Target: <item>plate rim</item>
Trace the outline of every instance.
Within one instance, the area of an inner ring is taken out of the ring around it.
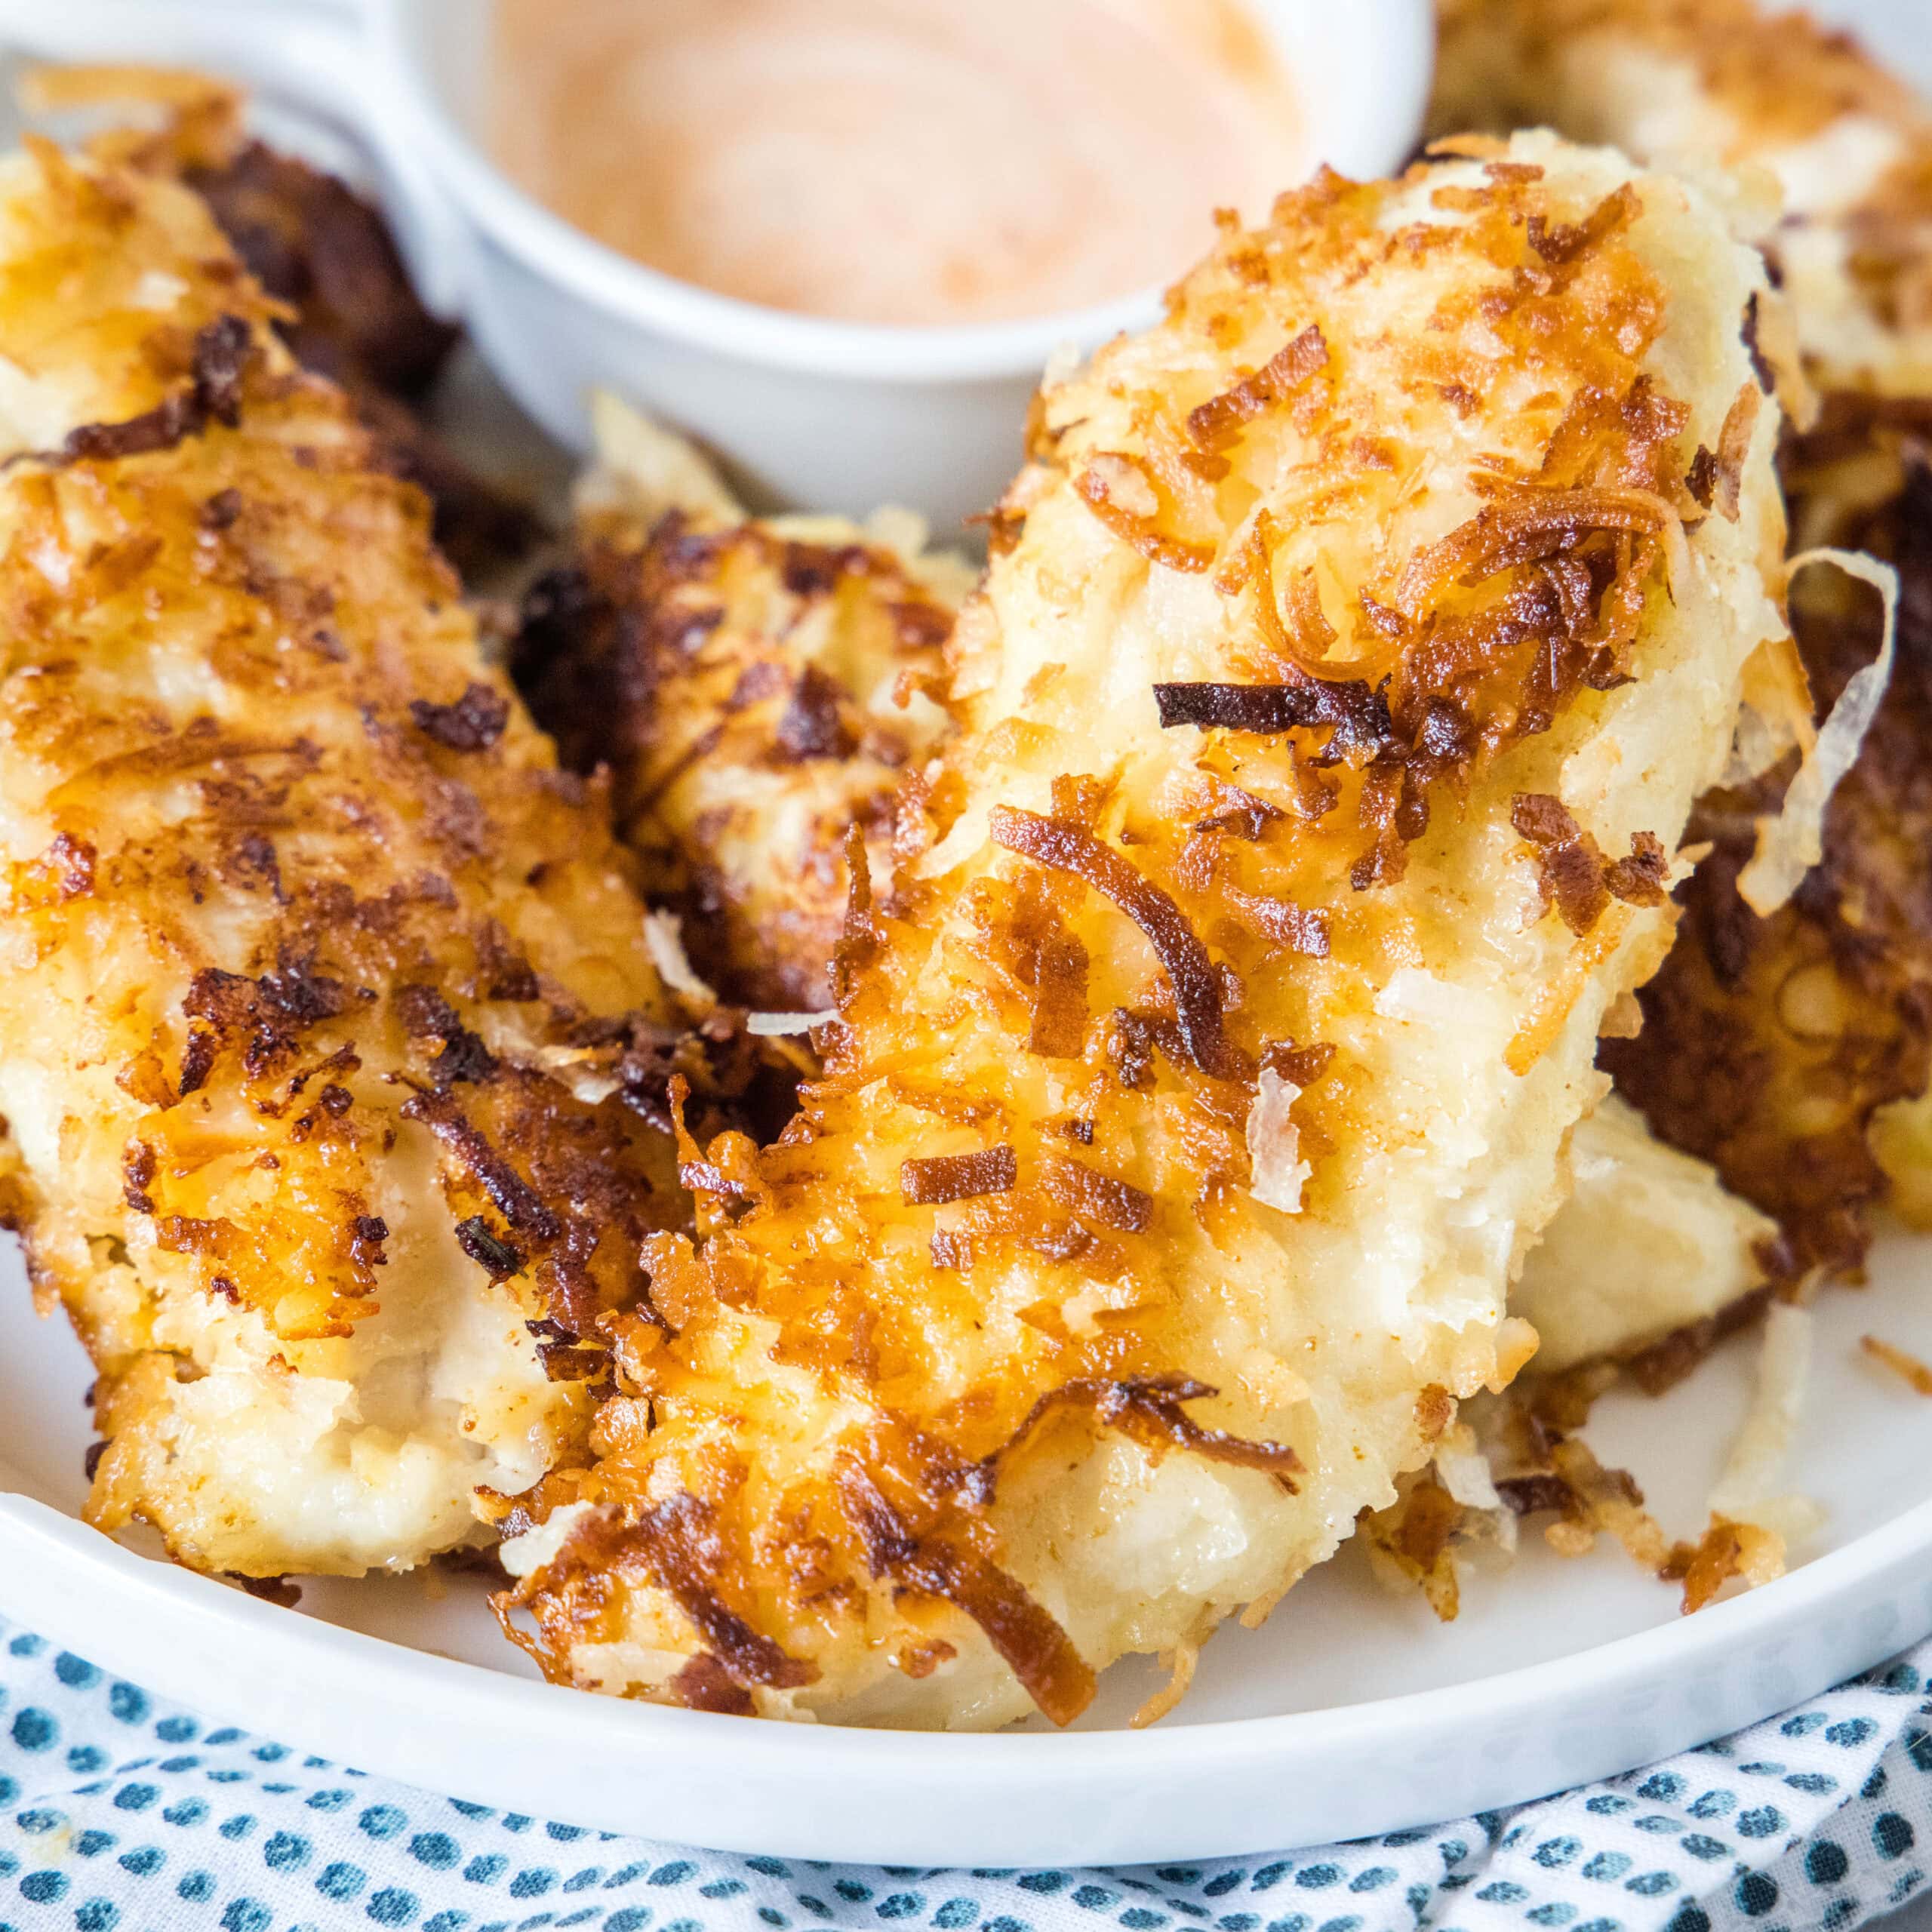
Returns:
[[[1574,1679],[1580,1664],[1612,1675],[1638,1650],[1688,1652],[1657,1660],[1663,1669],[1801,1617],[1801,1595],[1830,1598],[1852,1587],[1851,1574],[1875,1571],[1917,1549],[1926,1553],[1932,1578],[1932,1498],[1767,1583],[1694,1614],[1553,1658],[1451,1684],[1303,1711],[1211,1720],[1164,1730],[1157,1725],[1086,1731],[950,1731],[753,1719],[755,1734],[814,1755],[828,1747],[848,1754],[885,1743],[928,1755],[943,1740],[946,1755],[977,1754],[992,1759],[1047,1753],[1111,1761],[1125,1739],[1143,1755],[1188,1757],[1185,1743],[1211,1740],[1264,1748],[1277,1734],[1348,1727],[1393,1727],[1425,1709],[1479,1698],[1487,1710]],[[494,1694],[552,1708],[565,1696],[614,1722],[700,1736],[746,1735],[743,1718],[597,1694],[529,1678],[303,1615],[290,1623],[282,1608],[169,1561],[129,1550],[60,1509],[17,1491],[0,1490],[0,1557],[8,1553],[9,1530],[45,1536],[49,1518],[57,1539],[76,1560],[138,1585],[172,1583],[196,1593],[205,1610],[227,1612],[255,1635],[321,1650],[380,1651],[389,1659],[413,1658],[456,1680],[481,1679]],[[0,1567],[0,1606],[8,1598],[7,1571]],[[1816,1577],[1808,1592],[1793,1588]]]
[[[305,1617],[291,1623],[278,1607],[119,1545],[55,1507],[15,1491],[0,1491],[0,1608],[38,1629],[48,1609],[92,1600],[85,1641],[95,1657],[161,1694],[213,1715],[205,1690],[177,1688],[186,1678],[205,1684],[206,1669],[185,1659],[174,1664],[139,1634],[161,1620],[197,1623],[205,1636],[270,1652],[309,1700],[349,1673],[365,1705],[407,1675],[417,1680],[405,1703],[456,1698],[506,1738],[556,1735],[565,1697],[576,1700],[566,1726],[574,1755],[661,1751],[688,1775],[746,1776],[769,1782],[863,1771],[869,1780],[908,1780],[931,1793],[937,1781],[1011,1803],[1039,1784],[1123,1793],[1197,1777],[1247,1777],[1343,1749],[1357,1755],[1468,1727],[1490,1734],[1585,1697],[1648,1689],[1729,1654],[1740,1659],[1791,1636],[1816,1634],[1829,1614],[1875,1607],[1875,1586],[1890,1581],[1891,1621],[1871,1619],[1851,1672],[1869,1668],[1932,1631],[1932,1500],[1920,1503],[1761,1588],[1697,1614],[1543,1661],[1451,1684],[1321,1708],[1131,1731],[976,1734],[894,1730],[746,1721],[577,1692]],[[1817,1694],[1843,1672],[1844,1638],[1826,1675],[1764,1684],[1777,1701],[1715,1727],[1727,1731]],[[670,1834],[784,1854],[789,1831],[776,1819],[742,1833]],[[1211,1854],[1184,1829],[1180,1839],[1113,1858],[1204,1857],[1272,1847],[1226,1845]],[[903,1863],[903,1848],[859,1820],[854,1863]],[[1915,1623],[1900,1623],[1897,1591],[1915,1582],[1927,1586]],[[1389,1817],[1352,1835],[1370,1835],[1427,1820]],[[363,1767],[407,1783],[425,1782],[372,1761]],[[1547,1784],[1497,1802],[1523,1802],[1558,1786]],[[1684,1730],[1682,1749],[1712,1734]],[[117,1635],[94,1641],[110,1617]]]

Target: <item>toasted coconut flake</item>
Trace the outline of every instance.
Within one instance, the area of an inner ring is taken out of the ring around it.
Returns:
[[[1160,1663],[1170,1672],[1169,1681],[1143,1703],[1130,1720],[1131,1728],[1146,1728],[1166,1716],[1179,1705],[1190,1687],[1198,1658],[1198,1646],[1189,1642],[1160,1655]]]
[[[1017,1157],[1011,1145],[1002,1145],[958,1155],[908,1159],[901,1164],[901,1192],[908,1205],[934,1205],[1011,1192],[1017,1181]]]
[[[1656,536],[1681,524],[1673,508],[1654,492],[1634,488],[1578,487],[1567,489],[1524,488],[1484,506],[1476,515],[1412,558],[1404,568],[1393,600],[1397,608],[1411,619],[1420,617],[1435,593],[1451,582],[1472,587],[1512,566],[1560,555],[1597,531],[1621,531],[1638,536]]]
[[[1602,199],[1580,223],[1551,223],[1543,216],[1532,215],[1526,223],[1526,237],[1531,250],[1552,266],[1564,266],[1578,259],[1634,218],[1641,211],[1641,202],[1630,184],[1626,183]]]
[[[1144,463],[1138,457],[1117,453],[1104,453],[1096,455],[1073,484],[1076,492],[1108,530],[1150,562],[1182,574],[1204,574],[1213,568],[1214,546],[1177,537],[1156,527],[1163,508],[1161,497]]]
[[[444,705],[420,699],[412,700],[408,708],[414,724],[423,734],[446,748],[459,752],[488,749],[500,739],[509,718],[509,700],[501,691],[480,680],[470,680],[454,701]]]
[[[838,1018],[837,1008],[826,1008],[812,1012],[786,1012],[756,1011],[746,1014],[745,1031],[754,1037],[782,1037],[804,1035]]]
[[[1257,611],[1264,633],[1276,652],[1308,677],[1327,681],[1380,679],[1395,666],[1405,631],[1378,626],[1377,641],[1368,651],[1354,658],[1333,658],[1327,653],[1338,635],[1323,611],[1313,569],[1304,567],[1291,574],[1285,586],[1278,588],[1273,561],[1279,533],[1273,518],[1265,509],[1256,516],[1249,543],[1247,565],[1257,596]]]
[[[1187,428],[1189,438],[1201,450],[1218,451],[1236,439],[1251,419],[1278,404],[1327,365],[1329,350],[1318,325],[1311,325],[1292,339],[1264,367],[1189,413]]]
[[[1802,1416],[1812,1350],[1812,1320],[1808,1311],[1790,1303],[1774,1303],[1767,1312],[1753,1398],[1709,1501],[1713,1518],[1737,1524],[1752,1524],[1791,1537],[1815,1527],[1820,1512],[1807,1500],[1780,1493],[1780,1481]]]
[[[1460,1610],[1460,1584],[1453,1554],[1454,1543],[1463,1518],[1463,1509],[1429,1471],[1407,1485],[1395,1505],[1364,1517],[1359,1527],[1375,1574],[1385,1586],[1399,1593],[1410,1588],[1418,1589],[1441,1622],[1454,1621]]]
[[[1713,475],[1716,508],[1727,521],[1735,523],[1740,516],[1743,470],[1764,394],[1755,383],[1747,383],[1741,388],[1722,425]]]
[[[681,920],[673,913],[655,911],[647,913],[644,928],[646,950],[665,984],[677,993],[706,1008],[718,1004],[718,995],[693,968],[683,945]]]
[[[932,1267],[937,1271],[963,1271],[971,1268],[973,1258],[971,1238],[943,1229],[934,1231],[928,1245]]]
[[[1068,1158],[1044,1161],[1041,1170],[1041,1186],[1050,1196],[1088,1223],[1126,1232],[1143,1232],[1152,1220],[1153,1198],[1137,1186]]]
[[[1648,906],[1660,906],[1666,898],[1669,866],[1669,856],[1661,841],[1654,833],[1640,831],[1632,835],[1631,855],[1610,863],[1604,869],[1604,881],[1612,896],[1627,903]]]
[[[1555,797],[1545,794],[1521,794],[1512,808],[1513,826],[1537,851],[1538,892],[1544,909],[1554,904],[1564,922],[1579,936],[1588,932],[1608,906],[1610,895],[1603,877],[1602,857],[1594,840]]]
[[[700,1497],[680,1491],[629,1521],[614,1512],[590,1511],[580,1515],[546,1567],[549,1571],[583,1570],[648,1575],[675,1602],[724,1669],[739,1684],[792,1690],[813,1683],[818,1675],[815,1665],[788,1655],[779,1644],[752,1627],[721,1595],[718,1581],[727,1558],[711,1507]]]
[[[1303,1090],[1269,1066],[1264,1066],[1260,1073],[1257,1092],[1246,1119],[1246,1142],[1251,1162],[1251,1195],[1262,1204],[1291,1214],[1300,1212],[1304,1186],[1312,1174],[1310,1164],[1300,1156],[1298,1131],[1291,1117],[1291,1109]]]
[[[1503,1478],[1496,1485],[1500,1499],[1512,1515],[1518,1517],[1563,1510],[1567,1503],[1569,1491],[1561,1478],[1547,1470]]]
[[[1663,904],[1669,869],[1669,857],[1660,840],[1647,831],[1633,834],[1631,856],[1614,862],[1606,860],[1595,841],[1558,800],[1549,794],[1518,794],[1512,808],[1512,825],[1537,852],[1538,891],[1545,909],[1553,904],[1566,924],[1580,936],[1590,930],[1614,897],[1628,903],[1652,906]]]
[[[1223,982],[1208,952],[1174,900],[1088,830],[1069,821],[1001,806],[993,808],[988,823],[994,842],[1041,866],[1071,873],[1108,897],[1141,928],[1172,982],[1181,1034],[1196,1065],[1212,1077],[1244,1082],[1254,1075],[1254,1062],[1227,1038],[1224,1029]]]
[[[1592,1527],[1607,1532],[1639,1563],[1654,1568],[1663,1559],[1663,1532],[1644,1506],[1641,1491],[1626,1470],[1604,1467],[1580,1440],[1571,1438],[1556,1444],[1552,1454],[1558,1470],[1586,1511]]]
[[[1932,1397],[1932,1367],[1911,1353],[1869,1334],[1860,1337],[1860,1349],[1902,1378],[1921,1396]]]
[[[1294,1493],[1293,1476],[1305,1466],[1291,1445],[1242,1438],[1197,1424],[1183,1414],[1182,1404],[1216,1397],[1219,1390],[1181,1375],[1163,1375],[1118,1381],[1088,1377],[1068,1382],[1041,1397],[1008,1441],[992,1458],[992,1466],[1027,1440],[1038,1425],[1055,1414],[1086,1411],[1101,1426],[1114,1429],[1149,1447],[1180,1447],[1213,1460],[1266,1472]]]
[[[1385,697],[1360,679],[1332,680],[1312,677],[1297,684],[1162,683],[1153,686],[1161,724],[1164,729],[1188,724],[1272,736],[1297,729],[1331,729],[1330,750],[1371,753],[1397,747],[1398,741]]]
[[[1549,1441],[1543,1467],[1506,1478],[1495,1485],[1505,1506],[1519,1515],[1560,1510],[1562,1519],[1545,1529],[1546,1540],[1558,1554],[1570,1557],[1588,1553],[1600,1531],[1612,1535],[1635,1561],[1654,1572],[1666,1561],[1669,1552],[1661,1530],[1644,1506],[1643,1492],[1626,1470],[1604,1466],[1581,1439],[1570,1436]]]
[[[1878,589],[1885,605],[1882,642],[1875,660],[1854,675],[1807,752],[1777,814],[1758,820],[1756,850],[1737,880],[1739,894],[1759,917],[1767,917],[1788,901],[1805,875],[1822,857],[1824,817],[1833,791],[1854,762],[1888,687],[1894,660],[1899,606],[1899,580],[1896,569],[1862,553],[1822,546],[1792,558],[1786,567],[1787,584],[1801,570],[1826,561]]]
[[[1017,1580],[977,1552],[940,1536],[916,1536],[884,1494],[872,1473],[855,1458],[848,1458],[839,1469],[835,1484],[841,1502],[860,1539],[874,1576],[891,1576],[901,1588],[950,1602],[973,1620],[1024,1685],[1044,1715],[1063,1726],[1079,1715],[1094,1697],[1096,1678],[1056,1620],[1036,1602]]]
[[[1717,460],[1708,447],[1699,445],[1685,479],[1685,488],[1700,507],[1707,510],[1713,506],[1717,481]]]
[[[1275,943],[1291,952],[1315,958],[1326,958],[1331,952],[1333,934],[1332,915],[1325,909],[1303,908],[1287,900],[1253,894],[1230,884],[1223,888],[1229,903],[1247,922]]]
[[[1748,1589],[1782,1577],[1785,1570],[1785,1547],[1777,1533],[1755,1524],[1735,1522],[1715,1515],[1699,1542],[1674,1545],[1659,1573],[1664,1580],[1681,1583],[1684,1589],[1683,1613],[1693,1614],[1717,1599],[1728,1583],[1740,1580]]]
[[[1026,1046],[1029,1053],[1045,1058],[1078,1059],[1083,1051],[1088,1020],[1089,953],[1068,927],[1045,891],[1035,881],[1035,891],[1020,894],[1020,914],[1011,928],[1020,979],[1032,995],[1032,1017]]]

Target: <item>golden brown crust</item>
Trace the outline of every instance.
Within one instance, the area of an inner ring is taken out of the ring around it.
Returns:
[[[1764,237],[1767,250],[1783,269],[1807,356],[1823,384],[1911,394],[1932,385],[1932,109],[1846,32],[1826,29],[1801,10],[1770,11],[1750,0],[1438,0],[1441,48],[1431,125],[1443,133],[1547,125],[1574,138],[1617,143],[1645,165],[1745,171],[1767,168],[1781,188],[1784,218]]]
[[[501,571],[530,548],[540,528],[531,507],[485,481],[453,452],[418,410],[461,335],[457,327],[431,314],[417,296],[382,211],[340,179],[246,135],[243,97],[232,86],[192,72],[139,68],[40,69],[29,92],[48,107],[148,106],[160,110],[152,128],[113,127],[96,137],[91,147],[103,160],[152,177],[180,181],[202,197],[248,272],[281,308],[277,330],[303,366],[343,386],[374,437],[382,466],[425,489],[434,503],[436,543],[468,580]]]
[[[827,1003],[827,970],[842,927],[849,877],[843,856],[848,827],[862,828],[872,875],[884,891],[891,878],[897,787],[943,731],[946,718],[932,700],[954,614],[950,601],[878,543],[811,541],[752,520],[734,524],[672,509],[648,528],[611,516],[590,523],[574,564],[539,582],[528,597],[512,667],[537,715],[574,768],[609,768],[620,833],[638,854],[652,897],[682,914],[684,942],[695,969],[728,1000],[763,1010],[817,1011]]]
[[[1702,804],[1691,836],[1712,842],[1712,854],[1678,894],[1684,908],[1679,942],[1657,978],[1640,994],[1645,1024],[1636,1038],[1605,1042],[1602,1063],[1663,1137],[1713,1162],[1727,1185],[1777,1218],[1791,1240],[1792,1265],[1856,1273],[1869,1240],[1871,1210],[1889,1185],[1870,1142],[1874,1115],[1892,1102],[1918,1098],[1932,1079],[1932,477],[1920,438],[1932,429],[1932,405],[1832,396],[1817,429],[1787,448],[1782,468],[1798,540],[1867,550],[1898,568],[1901,588],[1897,661],[1888,691],[1857,761],[1833,796],[1826,818],[1823,859],[1783,909],[1761,919],[1739,897],[1735,880],[1755,848],[1756,817],[1774,808],[1790,774],[1788,763],[1744,790],[1714,792]],[[1878,649],[1882,613],[1871,588],[1820,567],[1798,577],[1790,600],[1794,630],[1821,712]]]
[[[39,1284],[60,1291],[103,1369],[97,1519],[150,1516],[186,1559],[262,1574],[360,1563],[278,1546],[271,1525],[238,1526],[217,1469],[189,1497],[181,1414],[221,1349],[229,1389],[343,1376],[405,1317],[420,1324],[426,1430],[478,1429],[427,1396],[465,1306],[500,1306],[503,1377],[600,1378],[595,1317],[646,1301],[638,1252],[645,1234],[684,1218],[666,1130],[672,1075],[717,1091],[734,1051],[687,1039],[641,948],[643,913],[600,809],[477,656],[474,626],[429,540],[423,499],[380,471],[340,393],[294,370],[266,331],[269,308],[185,192],[40,152],[0,192],[0,356],[38,380],[14,405],[31,443],[0,475],[0,825],[5,864],[0,983],[0,1099],[14,1146],[14,1201]],[[417,1400],[392,1362],[387,1397],[367,1388],[368,1420],[392,1429]],[[564,1390],[517,1426],[533,1443],[585,1405]],[[378,1561],[429,1554],[402,1534]],[[543,1362],[518,1316],[560,1347]],[[454,1533],[469,1512],[458,1456]]]

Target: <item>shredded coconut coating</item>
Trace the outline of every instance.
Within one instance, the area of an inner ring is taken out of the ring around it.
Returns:
[[[705,1708],[909,1725],[990,1726],[1037,1706],[1065,1722],[1122,1653],[1181,1650],[1243,1606],[1258,1617],[1427,1457],[1462,1395],[1506,1380],[1527,1351],[1503,1306],[1510,1273],[1563,1197],[1565,1139],[1601,1090],[1592,1055],[1606,1009],[1662,958],[1671,923],[1660,881],[1694,798],[1724,767],[1746,658],[1780,623],[1767,589],[1783,539],[1771,462],[1778,411],[1758,388],[1744,318],[1770,299],[1759,260],[1699,190],[1540,136],[1366,187],[1323,177],[1252,233],[1230,228],[1147,334],[1117,342],[1041,395],[1030,463],[995,514],[991,572],[954,634],[952,700],[960,718],[886,899],[858,891],[837,959],[826,1071],[779,1145],[686,1141],[702,1239],[650,1244],[654,1322],[610,1321],[618,1392],[598,1414],[594,1460],[502,1503],[509,1624],[559,1680]],[[1291,1205],[1280,1161],[1258,1201],[1249,1122],[1267,1069],[1309,1171]],[[1685,482],[1748,394],[1752,425],[1727,512],[1706,515]]]
[[[1786,1235],[1789,1268],[1857,1275],[1881,1200],[1922,1220],[1932,1165],[1924,1097],[1932,1073],[1932,472],[1909,423],[1892,420],[1894,407],[1840,395],[1813,432],[1791,440],[1782,468],[1797,539],[1863,549],[1898,570],[1900,589],[1895,669],[1858,758],[1834,792],[1823,817],[1823,857],[1789,903],[1766,918],[1754,913],[1738,891],[1764,813],[1775,810],[1791,774],[1789,758],[1758,781],[1716,790],[1700,802],[1693,832],[1713,850],[1684,889],[1680,940],[1659,975],[1640,995],[1644,1023],[1636,1038],[1607,1042],[1603,1063],[1659,1134],[1715,1165],[1727,1186],[1775,1217]],[[1793,580],[1790,615],[1813,697],[1822,712],[1878,654],[1882,620],[1880,596],[1869,586],[1822,568]]]
[[[714,1090],[720,1056],[685,1042],[642,946],[642,912],[603,817],[478,656],[474,626],[429,540],[426,500],[382,472],[339,392],[296,370],[268,328],[272,309],[188,192],[38,146],[0,172],[0,1112],[7,1123],[3,1196],[45,1309],[64,1303],[100,1368],[91,1519],[106,1530],[144,1518],[184,1563],[252,1577],[405,1567],[476,1537],[476,1484],[528,1485],[580,1433],[607,1365],[595,1319],[641,1296],[641,1244],[690,1211],[675,1180],[666,1098],[674,1071]]]
[[[1807,365],[1821,386],[1918,396],[1932,391],[1932,109],[1844,32],[1826,30],[1801,11],[1770,12],[1749,0],[1437,0],[1441,48],[1430,123],[1441,133],[1550,125],[1574,140],[1615,143],[1644,165],[1725,174],[1730,193],[1759,202],[1771,229],[1761,238],[1778,266]],[[1757,171],[1775,180],[1775,195],[1755,193],[1750,177]]]
[[[619,833],[635,851],[651,898],[681,915],[684,943],[698,973],[730,1001],[757,1009],[811,1011],[823,1007],[851,882],[844,846],[849,827],[860,826],[872,875],[883,887],[891,876],[897,787],[918,770],[949,723],[934,696],[957,606],[971,580],[952,559],[921,555],[918,519],[884,513],[869,528],[832,518],[749,518],[702,470],[695,452],[637,420],[611,429],[618,406],[605,399],[599,411],[617,456],[645,433],[662,475],[606,474],[578,526],[573,559],[537,582],[527,597],[512,666],[536,714],[574,769],[608,768]],[[888,540],[904,525],[906,555]]]
[[[1681,940],[1644,995],[1641,1035],[1608,1044],[1603,1062],[1658,1134],[1714,1164],[1727,1186],[1777,1218],[1787,1238],[1774,1272],[1858,1272],[1881,1200],[1921,1224],[1932,1220],[1932,852],[1926,746],[1932,726],[1932,481],[1923,451],[1932,423],[1932,109],[1844,35],[1740,0],[1441,0],[1442,55],[1432,119],[1442,128],[1546,124],[1574,138],[1611,140],[1650,164],[1724,171],[1745,200],[1754,169],[1776,176],[1782,214],[1758,238],[1779,269],[1818,408],[1781,463],[1794,545],[1863,548],[1896,568],[1901,584],[1897,659],[1889,689],[1855,762],[1825,811],[1822,858],[1787,905],[1760,918],[1737,890],[1762,817],[1777,811],[1795,763],[1769,744],[1703,803],[1691,835],[1715,849],[1681,892]],[[1798,576],[1790,601],[1799,662],[1787,666],[1770,709],[1805,730],[1879,651],[1878,596],[1820,569]],[[1760,330],[1760,347],[1774,358],[1781,330]],[[1615,1292],[1610,1281],[1585,1286],[1596,1300]]]

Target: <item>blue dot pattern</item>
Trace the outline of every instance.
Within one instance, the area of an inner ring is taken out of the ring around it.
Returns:
[[[1533,1804],[1356,1842],[1255,1857],[1131,1869],[949,1871],[838,1866],[806,1860],[699,1853],[414,1791],[179,1709],[0,1619],[0,1932],[878,1932],[882,1927],[974,1932],[1848,1932],[1910,1899],[1932,1866],[1932,1644],[1767,1724],[1654,1767]]]

